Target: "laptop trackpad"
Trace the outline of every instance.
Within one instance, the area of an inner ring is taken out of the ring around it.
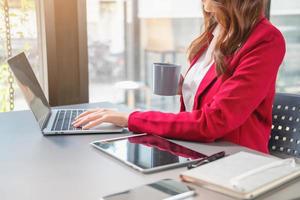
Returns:
[[[123,129],[124,128],[115,125],[111,123],[101,123],[101,124],[89,129],[89,130],[106,131],[112,131],[112,130],[117,132],[121,132]]]

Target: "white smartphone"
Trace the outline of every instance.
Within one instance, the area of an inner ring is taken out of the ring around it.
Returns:
[[[175,180],[169,179],[164,179],[153,183],[141,186],[125,191],[102,197],[102,200],[139,200],[143,199],[144,200],[180,200],[185,199],[191,197],[195,195],[195,191],[190,187],[181,182]]]

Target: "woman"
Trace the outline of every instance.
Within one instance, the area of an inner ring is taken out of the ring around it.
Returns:
[[[188,50],[188,58],[191,64],[181,86],[181,108],[178,114],[149,111],[150,112],[134,112],[129,115],[109,110],[97,109],[89,111],[79,116],[73,126],[83,126],[83,128],[89,128],[104,122],[110,122],[119,126],[128,127],[131,132],[145,132],[175,139],[204,142],[212,142],[219,139],[231,142],[263,152],[268,154],[268,143],[272,122],[272,105],[275,92],[275,82],[279,67],[285,54],[285,42],[282,34],[263,16],[265,0],[203,0],[204,12],[205,30],[200,37],[193,41]]]

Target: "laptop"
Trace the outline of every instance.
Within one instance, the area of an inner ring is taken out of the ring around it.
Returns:
[[[113,133],[122,132],[123,128],[110,123],[103,123],[96,127],[86,130],[82,130],[82,128],[76,128],[72,126],[72,123],[76,116],[77,116],[85,111],[84,109],[54,109],[50,107],[48,102],[37,79],[27,58],[24,52],[23,52],[11,58],[7,61],[27,102],[27,103],[34,115],[43,134],[46,135],[78,134],[97,133]]]

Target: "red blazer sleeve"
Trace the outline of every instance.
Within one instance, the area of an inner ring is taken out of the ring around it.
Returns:
[[[195,141],[210,142],[223,137],[228,133],[242,125],[255,110],[266,96],[271,87],[274,87],[278,70],[285,53],[285,43],[280,31],[273,31],[261,41],[256,42],[250,50],[244,52],[232,75],[226,80],[222,84],[212,101],[205,104],[200,108],[191,112],[167,113],[153,111],[145,112],[134,112],[130,114],[128,122],[128,127],[130,131],[137,132],[144,132],[177,139],[190,140]]]

